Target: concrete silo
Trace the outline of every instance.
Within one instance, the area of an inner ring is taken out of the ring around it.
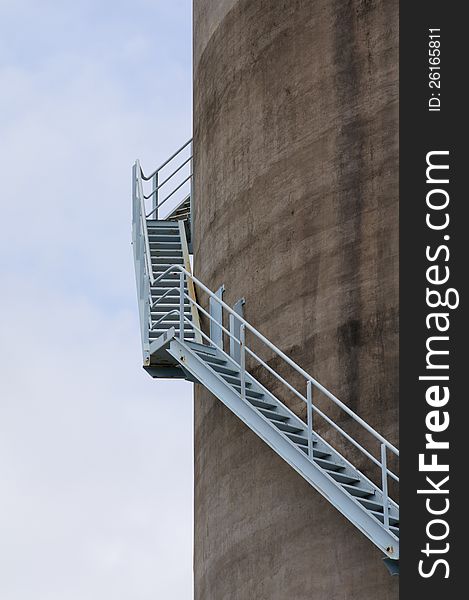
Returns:
[[[194,147],[195,167],[194,272],[213,291],[225,284],[224,300],[230,305],[244,297],[244,317],[394,444],[398,438],[398,1],[376,0],[194,0]],[[384,600],[398,598],[397,579],[389,576],[382,564],[380,551],[221,403],[198,383],[195,394],[195,600],[261,599]],[[292,399],[285,401],[301,416],[305,407]],[[345,428],[346,418],[337,417]]]

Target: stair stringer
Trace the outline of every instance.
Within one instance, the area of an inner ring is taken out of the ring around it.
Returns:
[[[276,429],[270,422],[236,391],[219,375],[207,366],[205,362],[181,340],[174,338],[170,342],[168,351],[194,379],[200,382],[295,470],[388,557],[394,560],[399,560],[399,539],[380,524],[363,506],[324,471],[307,457],[294,443]],[[313,436],[330,447],[315,431]],[[351,464],[335,450],[335,454],[346,463]]]

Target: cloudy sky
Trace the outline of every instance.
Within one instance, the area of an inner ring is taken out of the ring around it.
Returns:
[[[0,0],[0,195],[1,211],[0,266],[0,596],[1,600],[188,600],[192,595],[192,388],[187,382],[153,382],[141,368],[130,234],[130,169],[135,157],[149,170],[191,135],[191,1],[183,0]]]

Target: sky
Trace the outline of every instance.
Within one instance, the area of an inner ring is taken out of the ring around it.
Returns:
[[[187,600],[192,598],[192,386],[188,382],[153,381],[142,369],[130,230],[130,179],[132,162],[139,157],[147,173],[191,136],[191,1],[181,0],[0,0],[0,468],[0,599],[5,600]]]

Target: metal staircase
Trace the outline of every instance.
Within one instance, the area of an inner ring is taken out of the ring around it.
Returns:
[[[279,349],[222,300],[220,293],[214,293],[192,274],[190,259],[192,200],[192,167],[191,145],[189,141],[150,176],[145,176],[137,160],[133,168],[133,220],[132,231],[144,366],[151,376],[184,378],[202,384],[234,413],[379,548],[384,553],[387,566],[393,574],[398,570],[399,548],[399,505],[389,496],[388,483],[400,481],[388,464],[390,456],[397,465],[399,452],[394,446]],[[281,399],[286,394],[291,398],[299,398],[306,404],[306,421],[293,413]],[[275,387],[253,377],[253,371],[275,377]],[[355,435],[338,425],[337,412],[342,414],[341,422],[352,424]],[[358,451],[362,457],[360,471],[352,463]],[[161,218],[161,206],[171,199],[165,217]],[[151,191],[145,195],[144,189],[147,181],[153,181]],[[167,192],[159,199],[165,185]],[[170,175],[164,174],[164,169],[170,169]]]

